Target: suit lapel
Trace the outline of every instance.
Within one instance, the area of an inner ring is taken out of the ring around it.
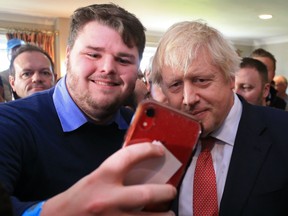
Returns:
[[[260,109],[253,107],[245,102],[243,102],[243,110],[238,129],[233,150],[228,172],[224,190],[220,206],[220,215],[235,215],[235,211],[240,215],[251,191],[255,184],[257,177],[270,147],[271,143],[267,129],[266,124],[263,119],[266,118],[261,115]]]

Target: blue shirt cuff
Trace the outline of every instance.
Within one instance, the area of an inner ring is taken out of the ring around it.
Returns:
[[[32,206],[25,211],[22,215],[23,216],[40,216],[40,214],[42,210],[42,206],[44,205],[45,201],[41,201],[43,202],[40,202]]]

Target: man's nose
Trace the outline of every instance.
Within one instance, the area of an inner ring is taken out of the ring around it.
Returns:
[[[32,78],[32,82],[37,82],[41,80],[42,80],[42,78],[39,72],[38,71],[34,71]]]
[[[233,90],[235,92],[233,93],[241,94],[241,92],[240,87],[239,89],[236,85]]]
[[[102,57],[98,65],[98,66],[100,70],[100,72],[106,73],[110,73],[115,71],[115,61],[113,56],[105,56],[103,57]]]
[[[196,88],[194,87],[190,84],[184,84],[183,95],[183,104],[187,106],[192,106],[199,101],[199,96]]]

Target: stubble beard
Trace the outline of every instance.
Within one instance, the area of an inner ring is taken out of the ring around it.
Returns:
[[[67,66],[67,87],[72,98],[77,105],[88,117],[97,122],[104,122],[108,121],[114,116],[116,112],[119,108],[121,104],[119,101],[121,99],[117,98],[116,100],[105,100],[107,101],[101,100],[102,99],[97,100],[91,96],[93,95],[89,92],[89,88],[84,91],[81,88],[80,90],[77,88],[78,84],[78,80],[77,73],[73,73],[69,60],[68,59]],[[107,97],[109,97],[108,94]]]

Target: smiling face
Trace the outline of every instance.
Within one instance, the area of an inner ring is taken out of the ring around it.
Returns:
[[[134,46],[129,48],[123,41],[119,33],[112,29],[95,21],[93,21],[86,24],[79,33],[72,48],[67,47],[67,88],[72,98],[81,110],[94,121],[100,123],[109,121],[116,111],[122,104],[125,99],[133,92],[135,85],[139,63],[140,63],[138,49]]]
[[[233,104],[234,99],[233,92],[234,84],[233,79],[226,78],[221,70],[213,64],[211,58],[206,50],[201,50],[197,56],[190,65],[189,69],[185,74],[181,71],[174,70],[170,67],[164,66],[162,69],[162,89],[167,98],[168,102],[171,106],[184,111],[190,114],[199,121],[201,122],[203,129],[203,136],[207,135],[213,131],[219,128],[227,116]]]
[[[35,51],[28,51],[22,53],[16,57],[13,64],[15,72],[15,76],[10,76],[9,78],[10,84],[14,92],[21,98],[28,96],[36,92],[42,91],[50,88],[54,85],[55,81],[55,77],[52,71],[52,66],[49,60],[43,53]]]

